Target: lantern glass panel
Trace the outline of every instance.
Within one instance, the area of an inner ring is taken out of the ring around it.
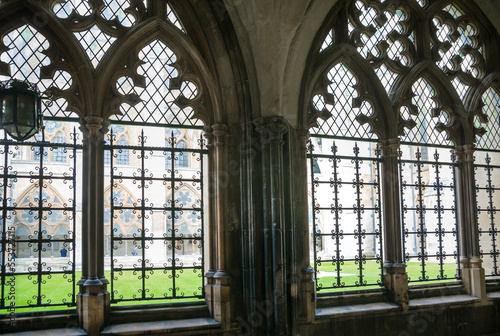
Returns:
[[[32,126],[28,128],[28,132],[31,127],[35,126],[36,113],[35,106],[35,97],[31,95],[25,94],[18,94],[17,101],[17,121],[20,127],[23,125]],[[25,132],[20,130],[21,132],[25,134]]]
[[[13,118],[14,102],[14,96],[12,95],[4,95],[2,99],[2,122],[5,123],[12,123],[14,122]]]

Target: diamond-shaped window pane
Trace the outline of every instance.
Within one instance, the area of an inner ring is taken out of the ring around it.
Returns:
[[[362,25],[366,27],[371,27],[375,28],[375,33],[370,36],[363,34],[361,36],[361,41],[363,45],[358,48],[358,52],[366,59],[373,57],[381,57],[382,53],[379,49],[380,43],[385,42],[389,45],[387,52],[388,57],[393,60],[400,61],[403,65],[407,65],[410,61],[401,53],[405,50],[403,44],[399,41],[390,42],[389,36],[392,32],[401,33],[403,32],[400,22],[406,19],[407,15],[406,13],[399,9],[393,14],[387,11],[380,15],[385,18],[385,22],[381,25],[377,22],[378,12],[372,7],[365,7],[364,3],[358,0],[355,5],[360,12],[361,13],[359,19]]]
[[[0,75],[0,80],[6,80],[11,78],[15,78],[21,80],[26,80],[37,85],[42,93],[52,86],[56,87],[62,90],[68,89],[72,84],[72,79],[68,72],[60,70],[56,71],[52,79],[40,80],[40,69],[44,66],[51,64],[49,57],[43,54],[43,51],[49,48],[49,42],[44,36],[31,26],[27,25],[23,25],[5,35],[3,42],[8,49],[0,55],[1,61],[9,64],[11,75],[10,77]],[[42,105],[44,115],[49,116],[77,117],[73,112],[65,111],[67,104],[66,100],[61,98],[52,102],[51,106]]]
[[[432,111],[436,108],[436,104],[434,100],[436,93],[434,89],[423,77],[414,82],[412,89],[413,93],[412,104],[416,108],[418,115],[410,117],[416,122],[416,126],[410,130],[406,129],[402,141],[407,142],[438,145],[449,145],[451,144],[447,137],[445,132],[440,132],[435,128],[438,123],[448,124],[449,121],[446,112],[440,111],[439,117],[432,117]],[[408,115],[406,107],[403,107],[400,112],[403,118]]]
[[[74,33],[76,37],[86,52],[94,67],[97,67],[100,61],[110,47],[116,39],[113,37],[108,35],[102,31],[96,26],[94,26],[86,31]]]
[[[451,4],[443,8],[443,10],[449,13],[456,19],[462,16],[463,16],[463,14],[458,8]]]
[[[125,11],[130,7],[130,0],[105,0],[105,5],[101,11],[101,16],[107,20],[112,20],[117,18],[121,25],[125,27],[130,27],[136,22],[136,18],[131,14]]]
[[[183,32],[185,32],[185,31],[180,21],[177,17],[174,11],[170,6],[171,5],[167,4],[167,19],[179,29]]]
[[[477,148],[500,150],[500,96],[499,91],[489,87],[482,96],[483,106],[482,112],[488,117],[488,122],[485,124],[481,123],[476,116],[475,123],[475,127],[485,127],[486,133],[481,137],[477,136]]]
[[[320,49],[320,52],[324,50],[328,47],[332,45],[333,45],[334,33],[334,29],[330,30],[325,39]]]
[[[359,138],[375,138],[376,136],[370,132],[370,127],[367,125],[362,125],[355,119],[360,113],[371,116],[373,108],[368,102],[363,102],[360,107],[353,107],[353,102],[354,98],[358,97],[358,92],[354,87],[357,82],[357,80],[347,67],[339,63],[329,70],[328,79],[332,82],[328,87],[328,92],[334,96],[334,105],[325,104],[324,97],[316,96],[313,100],[316,109],[320,111],[326,108],[333,116],[325,121],[319,120],[319,128],[312,129],[312,133],[316,135],[322,134],[339,137]]]
[[[392,86],[394,83],[398,75],[394,72],[389,69],[383,64],[379,67],[375,71],[382,84],[386,90],[387,93],[390,94],[392,93]]]
[[[116,84],[119,92],[123,94],[134,92],[139,95],[141,102],[133,106],[124,103],[121,107],[122,115],[116,115],[111,117],[111,119],[123,121],[192,126],[202,126],[202,121],[191,119],[194,111],[190,108],[180,108],[174,101],[181,95],[188,99],[192,99],[196,96],[198,91],[194,83],[190,82],[182,82],[180,89],[170,89],[170,83],[173,78],[177,77],[178,72],[172,65],[176,60],[176,55],[165,44],[158,40],[155,40],[143,48],[139,54],[144,63],[138,69],[138,73],[146,78],[146,88],[133,87],[131,91],[132,80],[125,77],[120,78]]]
[[[468,91],[470,87],[464,83],[457,77],[452,80],[452,84],[460,97],[463,102],[465,98]]]
[[[131,13],[127,12],[131,5],[130,0],[104,0],[104,5],[101,10],[101,16],[107,20],[119,19],[118,20],[122,26],[129,27],[136,23],[136,18]],[[57,15],[56,16],[63,19],[67,18],[74,12],[81,16],[88,16],[92,14],[93,10],[88,1],[82,0],[68,0],[54,4],[52,11]],[[144,4],[146,7],[146,0]]]
[[[83,16],[87,16],[91,14],[92,9],[87,1],[79,0],[68,0],[60,3],[56,3],[53,7],[53,11],[57,17],[65,19],[74,11],[79,15]]]

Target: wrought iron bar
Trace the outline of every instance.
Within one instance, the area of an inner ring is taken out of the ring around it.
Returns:
[[[75,306],[75,295],[76,259],[76,205],[78,197],[76,187],[77,167],[76,163],[78,152],[83,147],[77,143],[78,136],[75,127],[70,134],[73,141],[69,143],[58,143],[45,141],[45,129],[42,130],[40,142],[15,143],[5,136],[0,142],[4,156],[4,165],[1,178],[3,183],[2,216],[2,253],[1,282],[2,292],[5,296],[6,280],[8,276],[15,277],[26,276],[32,283],[33,291],[24,303],[18,296],[15,304],[15,308],[21,308],[55,306]],[[17,248],[18,265],[17,270],[8,271],[6,259],[8,242],[6,238],[7,231],[15,229],[12,215],[18,215],[19,211],[24,211],[36,221],[37,229],[26,238],[16,238],[14,230],[12,233],[14,244],[9,249]],[[11,157],[14,153],[10,148],[20,149],[29,147],[36,156],[37,164],[35,168],[38,172],[20,173],[12,170]],[[51,163],[47,160],[49,151],[55,148],[63,148],[64,154],[70,149],[69,173],[65,172],[63,176],[54,176],[54,172],[50,171]],[[20,180],[28,180],[30,185],[36,190],[34,199],[35,203],[21,204],[22,200],[18,200],[14,204],[12,198],[7,196],[14,186],[12,182]],[[61,270],[54,269],[53,265],[48,264],[45,254],[48,248],[53,248],[57,242],[74,252],[66,265],[61,266]],[[70,199],[71,204],[62,203],[60,204],[45,196],[45,192],[54,181],[60,181],[72,189]],[[68,230],[61,239],[49,234],[46,221],[57,211],[61,212],[67,218]],[[66,297],[56,298],[49,295],[44,286],[53,279],[55,275],[62,275],[62,279],[72,282]],[[35,253],[36,260],[24,270],[19,264],[24,258],[19,251],[24,243],[30,248],[30,253]],[[7,303],[4,296],[0,303],[0,309],[8,307],[11,303]]]
[[[497,209],[496,209],[494,197],[494,193],[500,191],[500,188],[495,187],[493,174],[495,170],[500,171],[500,166],[492,165],[492,158],[488,150],[485,159],[485,164],[476,164],[475,169],[483,168],[486,173],[486,185],[481,187],[476,182],[476,192],[485,191],[487,195],[486,200],[487,202],[486,211],[488,218],[488,236],[490,237],[490,241],[487,247],[488,252],[484,252],[481,248],[481,257],[484,258],[489,255],[492,260],[492,264],[489,262],[485,264],[486,272],[486,276],[491,277],[500,275],[500,269],[499,265],[500,261],[500,253],[498,239],[499,230],[497,226],[495,217]],[[485,211],[478,203],[477,211],[479,230],[479,235],[482,236],[483,232],[481,228],[482,223],[479,219],[479,215]],[[479,197],[477,197],[477,201],[479,204]]]
[[[200,138],[198,148],[184,148],[176,147],[179,141],[173,131],[164,147],[148,146],[146,132],[143,128],[139,137],[138,145],[122,145],[116,142],[116,136],[112,136],[111,142],[105,146],[105,150],[110,150],[116,160],[116,150],[132,150],[137,156],[139,167],[135,173],[117,172],[119,165],[112,159],[110,163],[111,169],[110,179],[111,183],[110,191],[114,192],[118,185],[127,181],[137,185],[139,189],[139,195],[138,204],[113,201],[110,206],[112,213],[127,211],[139,212],[141,232],[131,237],[121,234],[117,237],[116,232],[112,231],[111,240],[112,244],[140,241],[141,256],[139,264],[132,267],[122,264],[118,264],[117,251],[113,251],[111,270],[112,274],[112,302],[185,298],[189,297],[198,298],[203,297],[204,291],[202,276],[204,269],[203,261],[204,255],[203,243],[204,207],[203,195],[189,209],[183,205],[176,193],[184,186],[188,184],[199,185],[198,190],[203,194],[204,178],[203,172],[204,156],[208,153],[204,146],[203,140]],[[120,294],[116,282],[126,271],[138,276],[140,283],[140,295],[129,297]],[[167,187],[169,196],[163,206],[156,205],[147,198],[146,188],[155,182],[160,182]],[[192,211],[201,223],[199,230],[200,234],[194,234],[187,237],[177,227],[178,223],[188,211]],[[161,266],[148,261],[146,251],[147,247],[146,242],[152,243],[162,241],[166,246],[166,261]],[[154,215],[154,211],[161,211],[167,219],[166,230],[162,235],[158,235],[153,231],[150,236],[145,235],[148,231],[148,212]],[[171,281],[170,285],[162,295],[157,296],[151,292],[147,282],[158,271],[163,271]],[[180,275],[189,269],[196,273],[201,272],[199,290],[187,296],[182,289],[182,279]],[[183,168],[180,164],[181,156],[190,154],[200,163],[201,167],[196,176],[189,178],[183,177],[179,170]],[[160,177],[148,172],[150,168],[148,152],[153,156],[154,152],[162,152],[166,157],[167,161],[165,174]],[[193,243],[193,248],[201,248],[201,257],[191,266],[187,265],[179,258],[182,254],[180,250],[184,244],[189,241]],[[116,224],[114,214],[112,226]]]
[[[310,185],[312,197],[311,219],[313,228],[312,232],[314,243],[313,247],[315,276],[317,283],[317,290],[322,290],[355,287],[365,287],[371,285],[379,285],[383,283],[383,271],[380,266],[379,279],[374,283],[369,283],[365,278],[366,274],[365,263],[374,261],[381,266],[382,259],[382,249],[379,186],[379,169],[380,159],[378,150],[374,151],[375,156],[362,156],[360,148],[356,141],[353,146],[353,155],[338,155],[338,144],[334,142],[330,149],[332,154],[318,153],[310,139],[308,152],[310,175]],[[327,159],[330,163],[330,180],[320,180],[320,176],[315,176],[315,169],[318,159]],[[318,276],[321,266],[327,262],[332,264],[335,276],[331,285],[325,285]],[[320,232],[318,228],[318,216],[321,212],[329,210],[332,215],[331,221],[333,229],[329,232]],[[349,184],[353,189],[354,203],[352,207],[346,207],[341,204],[341,197],[340,188]],[[330,237],[334,245],[331,259],[324,259],[319,253],[318,248],[325,237]],[[346,237],[351,237],[355,240],[357,248],[352,258],[346,258],[342,244]],[[346,283],[345,276],[342,272],[346,262],[353,262],[357,269],[356,279]],[[354,228],[350,231],[345,231],[342,226],[348,227],[348,222],[342,224],[341,213],[352,211],[355,216]],[[340,174],[345,174],[344,167],[339,165],[347,160],[351,162],[354,175],[352,181],[343,181]],[[373,237],[374,247],[374,257],[365,255],[366,237]],[[325,199],[325,191],[319,188],[323,186],[329,185],[332,199],[332,203],[330,207],[321,204]],[[372,212],[372,227],[367,231],[364,215],[367,210]],[[364,181],[363,168],[368,162],[370,181]],[[367,187],[371,188],[368,198],[364,194],[363,190]],[[366,201],[372,202],[372,206],[366,206]],[[370,145],[368,151],[373,152]]]

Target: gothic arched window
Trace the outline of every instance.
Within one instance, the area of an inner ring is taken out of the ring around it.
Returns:
[[[77,280],[75,271],[81,264],[78,251],[75,244],[80,225],[77,214],[77,206],[81,201],[77,180],[82,172],[76,162],[81,152],[81,136],[76,128],[78,120],[75,113],[65,109],[68,105],[67,92],[73,86],[72,67],[57,57],[67,58],[67,54],[54,46],[53,36],[47,29],[27,20],[11,22],[3,17],[1,21],[2,37],[0,52],[0,80],[19,79],[36,84],[39,90],[46,93],[49,88],[54,98],[50,105],[41,104],[45,127],[33,138],[23,142],[12,141],[2,130],[0,136],[0,152],[9,154],[2,157],[1,167],[10,167],[1,177],[1,183],[9,196],[3,199],[0,205],[3,214],[0,219],[3,238],[13,229],[15,243],[11,247],[16,249],[18,266],[11,276],[15,276],[19,284],[24,281],[34,284],[15,297],[15,307],[28,308],[46,306],[72,307],[76,304],[75,284]],[[4,309],[14,303],[2,299],[0,309]],[[6,273],[1,273],[2,280],[6,278]],[[2,16],[6,4],[2,3]],[[3,259],[3,264],[9,260]]]
[[[311,141],[309,146],[310,204],[313,221],[321,214],[325,219],[326,233],[311,225],[313,237],[321,237],[325,243],[321,250],[312,248],[318,291],[335,291],[338,287],[361,286],[384,282],[381,267],[372,267],[372,263],[396,264],[404,262],[410,283],[461,279],[461,255],[481,255],[491,275],[498,275],[499,254],[496,237],[485,233],[497,231],[492,200],[499,157],[495,153],[500,128],[498,82],[491,70],[499,68],[490,52],[498,47],[490,37],[488,23],[473,19],[465,12],[473,8],[461,1],[426,2],[413,0],[395,2],[370,0],[345,0],[334,8],[318,38],[310,68],[306,107],[308,111],[306,124],[311,128]],[[465,239],[474,240],[478,238],[470,235],[475,229],[460,231],[459,221],[477,224],[464,216],[463,203],[474,203],[476,198],[481,251],[459,245],[461,235],[469,235]],[[456,177],[457,171],[465,175],[463,166],[475,146],[476,171],[483,170],[486,174],[477,175],[476,195],[458,195],[457,178],[474,183],[474,176]],[[400,203],[394,218],[387,211],[394,199]],[[379,193],[383,185],[399,186],[399,190]],[[399,234],[400,241],[381,241]],[[432,29],[421,29],[428,24]]]

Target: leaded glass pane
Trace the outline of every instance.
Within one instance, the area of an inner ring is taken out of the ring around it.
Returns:
[[[412,85],[412,93],[413,95],[412,102],[418,114],[419,115],[410,117],[416,122],[416,126],[410,130],[405,130],[406,133],[402,140],[406,142],[441,145],[449,145],[451,144],[445,132],[439,132],[436,128],[437,124],[440,122],[447,126],[448,120],[447,112],[443,111],[438,111],[440,112],[438,117],[433,117],[433,111],[437,108],[436,99],[436,91],[426,79],[420,78]],[[404,106],[401,111],[404,116]]]

